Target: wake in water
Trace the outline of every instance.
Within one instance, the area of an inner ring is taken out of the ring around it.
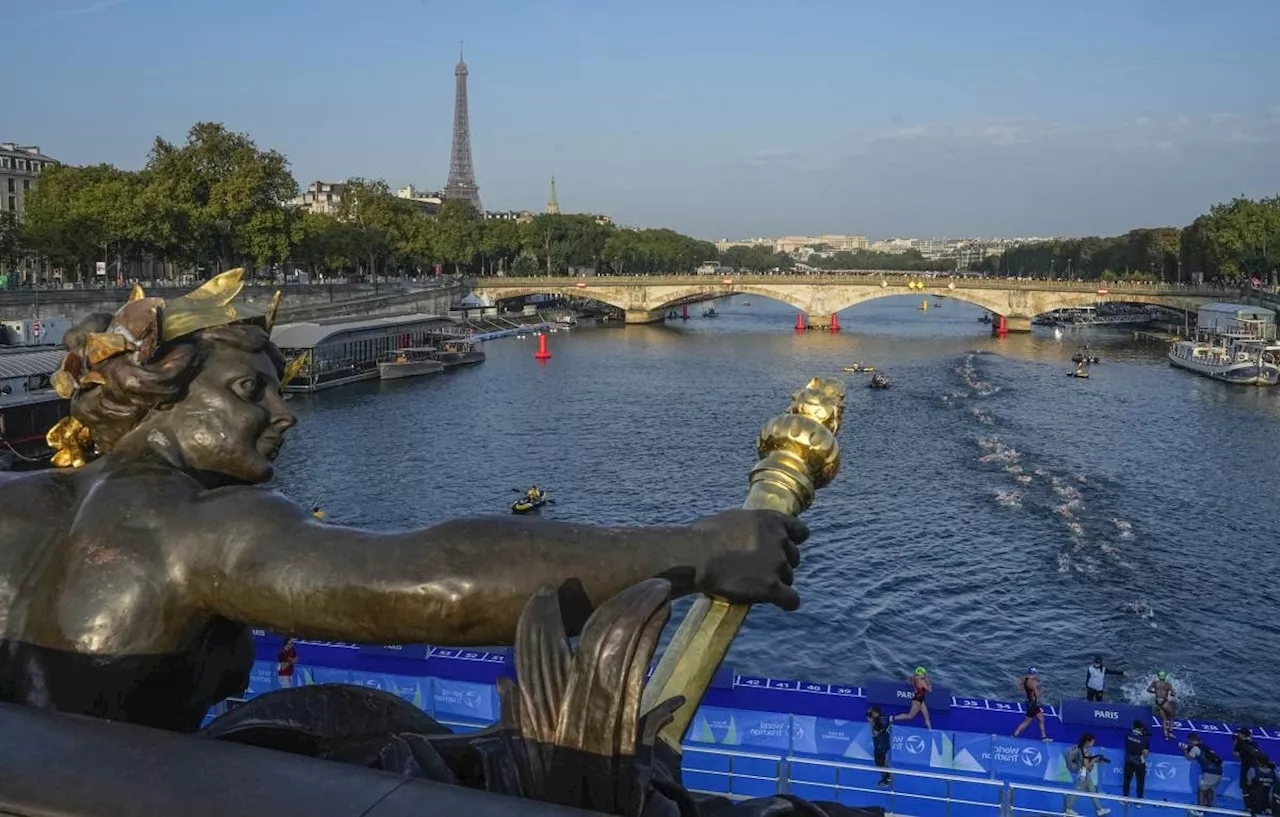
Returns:
[[[1058,471],[1040,464],[1029,468],[1023,465],[1024,454],[995,431],[1000,425],[998,416],[987,405],[972,405],[967,414],[984,431],[977,438],[977,461],[980,465],[996,467],[1014,483],[1008,488],[996,488],[990,495],[993,504],[1008,510],[1043,514],[1046,520],[1054,520],[1064,535],[1057,559],[1058,572],[1062,574],[1092,574],[1119,569],[1131,571],[1135,568],[1125,557],[1125,548],[1135,537],[1131,523],[1122,519],[1109,519],[1110,526],[1089,512],[1090,494],[1102,491],[1102,486],[1093,482],[1087,474],[1070,471]],[[977,354],[970,353],[954,368],[964,387],[943,396],[943,403],[953,405],[962,399],[983,400],[999,393],[1002,389],[979,370]]]

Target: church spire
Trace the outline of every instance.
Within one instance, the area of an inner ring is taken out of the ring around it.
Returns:
[[[551,178],[549,199],[546,206],[546,214],[553,215],[560,214],[560,208],[558,204],[555,183],[554,174]]]

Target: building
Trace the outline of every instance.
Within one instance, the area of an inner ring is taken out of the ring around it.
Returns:
[[[429,346],[446,340],[466,337],[459,323],[447,317],[424,314],[408,314],[365,319],[335,318],[307,322],[277,325],[272,332],[272,339],[285,355],[292,359],[307,356],[300,373],[285,389],[290,392],[311,392],[378,377],[377,362],[400,348]]]
[[[550,181],[550,193],[548,201],[546,205],[545,213],[549,215],[556,215],[560,214],[560,209],[557,198],[554,174]]]
[[[514,221],[518,223],[524,223],[531,222],[535,215],[532,211],[524,210],[509,210],[505,211],[487,211],[483,214],[484,220],[491,220]]]
[[[421,191],[410,185],[396,190],[396,197],[400,199],[410,201],[422,212],[428,215],[433,215],[437,213],[444,200],[444,195],[440,192]]]
[[[825,234],[814,236],[790,235],[777,238],[754,238],[735,241],[723,239],[715,243],[718,250],[723,252],[734,246],[743,246],[747,247],[764,246],[775,252],[784,253],[791,253],[804,249],[807,256],[811,251],[832,252],[853,252],[867,249],[868,243],[865,235]]]
[[[342,199],[346,184],[316,181],[311,183],[303,194],[291,200],[289,203],[315,213],[329,215],[336,215]]]
[[[42,154],[37,146],[23,146],[10,142],[0,142],[0,213],[13,213],[20,217],[24,207],[25,196],[35,186],[41,172],[48,167],[57,164],[56,160]]]

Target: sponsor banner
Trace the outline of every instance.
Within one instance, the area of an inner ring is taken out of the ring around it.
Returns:
[[[249,682],[245,694],[251,696],[261,695],[279,688],[276,661],[256,660],[250,672]]]
[[[435,717],[443,719],[453,717],[488,723],[497,720],[499,707],[497,690],[492,685],[441,679],[436,678],[432,686],[432,697]]]
[[[857,761],[872,761],[873,755],[870,728],[866,721],[837,719],[806,716],[793,716],[791,753],[815,755],[832,758],[842,758]]]
[[[988,775],[991,770],[992,738],[991,734],[984,734],[965,732],[953,732],[953,769],[959,772]]]
[[[904,682],[878,680],[867,683],[863,688],[868,702],[876,704],[909,707],[914,696],[914,692],[911,686]],[[952,702],[952,696],[949,689],[935,684],[933,690],[926,697],[926,703],[932,712],[944,712],[950,709]]]
[[[1049,743],[1037,740],[989,735],[989,752],[978,757],[982,764],[998,778],[1008,780],[1061,783],[1071,783],[1072,777],[1065,765],[1064,752],[1071,747],[1067,744]]]
[[[726,746],[738,746],[751,749],[787,752],[791,747],[792,717],[787,714],[703,706],[697,711],[686,738],[688,742]]]
[[[352,673],[345,669],[317,666],[308,666],[296,665],[294,673],[294,685],[345,684],[352,684]]]
[[[1127,730],[1135,720],[1146,723],[1151,715],[1148,708],[1120,702],[1093,702],[1076,699],[1063,699],[1060,708],[1062,721],[1065,723],[1104,728],[1114,728]]]
[[[892,742],[890,765],[906,768],[942,770],[952,770],[953,754],[951,733],[912,727],[893,726],[890,731]]]

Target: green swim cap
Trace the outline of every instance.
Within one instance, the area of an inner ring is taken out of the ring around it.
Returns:
[[[1166,679],[1167,673],[1164,671],[1160,671],[1157,673],[1157,677],[1162,680]]]
[[[926,668],[919,666],[915,668],[915,675],[920,676],[926,675]]]

